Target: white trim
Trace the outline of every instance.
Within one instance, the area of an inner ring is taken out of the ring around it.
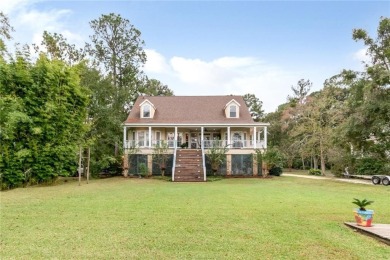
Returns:
[[[231,136],[230,128],[231,127],[227,127],[227,145],[230,146],[231,144],[231,137],[230,134]]]
[[[175,126],[182,127],[199,127],[203,126],[208,127],[245,127],[264,126],[268,126],[271,124],[269,123],[263,123],[258,122],[254,123],[187,123],[136,123],[126,123],[122,124],[125,126],[138,127],[159,126],[166,127],[171,126],[171,127]]]
[[[152,128],[150,125],[148,131],[149,131],[148,135],[149,145],[148,145],[150,149],[152,146]]]
[[[175,127],[174,140],[174,146],[175,150],[177,147],[177,143],[178,129],[179,128]]]
[[[256,127],[252,128],[254,129],[253,132],[253,148],[256,149],[257,147],[256,146],[257,136]]]
[[[232,103],[235,103],[236,105],[241,106],[235,99],[230,100],[225,106],[225,110],[226,108],[227,107]]]
[[[140,107],[143,106],[144,103],[149,103],[149,105],[150,105],[154,108],[152,109],[156,109],[152,102],[151,102],[147,99],[146,99],[139,105]]]
[[[123,148],[126,149],[127,137],[127,128],[128,127],[124,126],[123,141]]]
[[[202,149],[204,146],[204,127],[201,127],[201,143],[200,141],[201,144]]]

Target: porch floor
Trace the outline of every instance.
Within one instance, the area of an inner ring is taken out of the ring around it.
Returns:
[[[345,222],[344,224],[349,227],[359,232],[377,239],[387,244],[388,245],[390,245],[390,224],[374,224],[370,227],[366,227],[358,226],[356,223],[352,222]]]

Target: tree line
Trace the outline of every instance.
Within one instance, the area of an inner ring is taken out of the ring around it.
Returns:
[[[1,156],[0,161],[1,189],[7,189],[23,185],[54,181],[59,176],[69,176],[77,171],[78,146],[87,146],[91,148],[91,172],[96,174],[104,170],[118,171],[121,164],[122,125],[136,98],[140,95],[173,95],[173,91],[166,85],[155,79],[150,79],[143,73],[142,68],[146,61],[146,55],[143,48],[145,43],[141,38],[141,32],[126,19],[117,14],[102,15],[89,23],[93,33],[83,48],[79,48],[69,43],[63,35],[44,31],[41,45],[16,45],[16,51],[11,53],[7,48],[7,44],[12,38],[13,28],[7,16],[0,12],[0,139]]]
[[[379,22],[376,38],[372,38],[364,29],[353,29],[352,40],[363,42],[367,49],[368,62],[365,62],[364,71],[344,70],[326,80],[321,90],[310,93],[312,83],[308,80],[299,80],[297,84],[291,87],[292,95],[287,97],[287,102],[280,105],[276,111],[265,116],[264,121],[271,122],[268,139],[270,147],[280,152],[284,157],[286,166],[290,168],[320,168],[323,175],[325,175],[325,170],[330,168],[335,175],[340,175],[348,168],[350,172],[357,174],[388,174],[390,170],[390,53],[390,18],[382,17]]]

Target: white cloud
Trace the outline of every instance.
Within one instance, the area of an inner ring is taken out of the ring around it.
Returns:
[[[227,95],[232,94],[243,95],[247,93],[254,93],[263,103],[264,109],[268,112],[274,111],[278,105],[285,102],[291,86],[300,79],[297,75],[302,73],[296,73],[284,70],[282,67],[268,63],[256,57],[222,57],[211,61],[207,61],[199,59],[191,59],[183,57],[173,57],[168,60],[161,54],[154,50],[147,50],[148,61],[145,67],[146,74],[161,81],[174,91],[175,95]]]
[[[145,49],[145,52],[147,56],[147,60],[144,66],[144,70],[147,72],[154,73],[167,73],[169,70],[169,66],[166,61],[164,56],[152,49]]]
[[[212,62],[216,65],[225,68],[230,68],[234,69],[235,68],[250,67],[254,65],[254,64],[258,64],[263,63],[259,60],[251,57],[222,57]]]
[[[34,43],[39,45],[42,41],[43,31],[55,32],[63,35],[71,43],[78,45],[82,45],[86,39],[81,35],[72,33],[67,28],[67,19],[72,15],[72,11],[68,9],[52,9],[38,10],[36,4],[44,0],[1,0],[0,5],[0,9],[9,17],[11,25],[15,28],[15,32],[12,34],[16,42],[23,44],[28,43],[26,44]]]
[[[170,61],[172,68],[175,73],[182,81],[192,85],[201,86],[221,86],[229,82],[235,76],[236,72],[233,71],[220,66],[213,61],[209,62],[203,61],[199,59],[188,59],[180,57],[173,57]]]
[[[79,35],[71,33],[70,31],[66,29],[66,25],[63,19],[68,17],[73,13],[69,10],[65,9],[56,10],[58,9],[53,9],[45,11],[39,11],[35,9],[30,8],[26,8],[18,12],[17,17],[18,22],[17,25],[22,28],[22,30],[30,34],[31,34],[31,39],[26,41],[40,45],[42,41],[42,36],[44,31],[47,31],[53,33],[55,32],[63,35],[70,43],[79,44],[83,43],[83,37]],[[18,28],[15,29],[18,31]]]
[[[0,3],[0,10],[4,12],[7,16],[12,15],[12,13],[25,8],[28,6],[32,5],[34,3],[42,1],[40,0],[1,0]]]
[[[368,63],[370,60],[369,56],[367,54],[367,50],[369,49],[365,48],[361,48],[363,49],[360,49],[354,53],[353,52],[353,57],[354,59],[359,61],[362,62]]]
[[[71,10],[62,9],[58,10],[54,9],[46,11],[40,11],[32,9],[24,10],[18,13],[18,22],[30,28],[35,31],[39,30],[43,30],[54,31],[59,29],[62,30],[64,25],[61,23],[61,19],[70,14],[71,14]]]

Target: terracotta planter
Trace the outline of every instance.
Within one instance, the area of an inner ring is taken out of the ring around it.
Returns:
[[[355,209],[354,212],[355,219],[357,223],[357,225],[365,227],[371,227],[373,218],[374,211],[372,210],[368,210],[362,211],[364,210]]]

